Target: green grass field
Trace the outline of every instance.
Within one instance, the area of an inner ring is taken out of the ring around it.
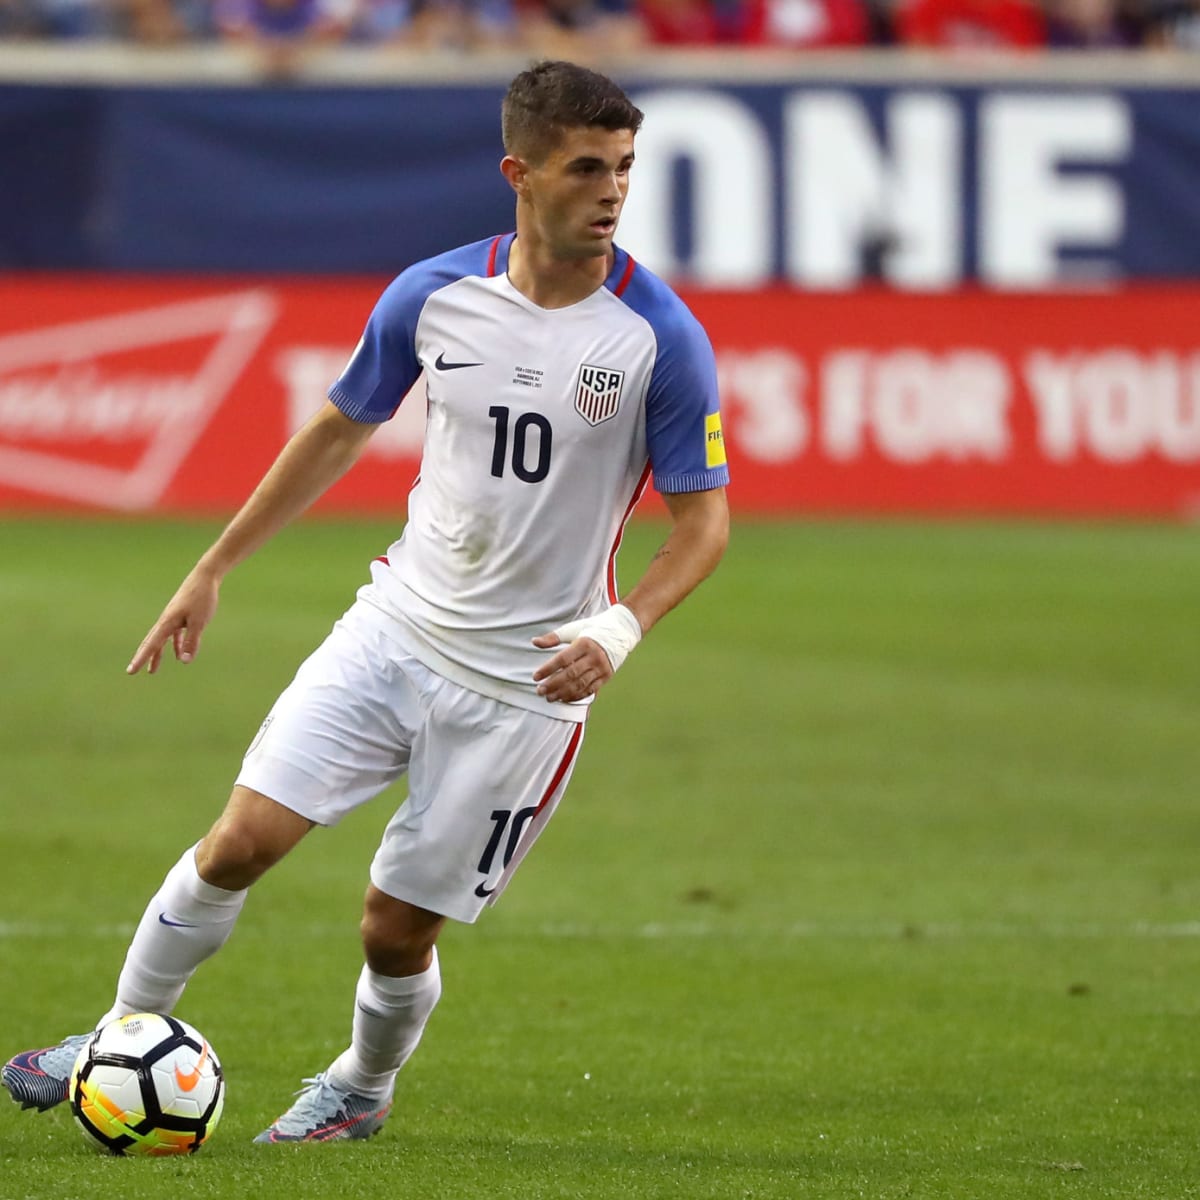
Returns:
[[[212,1038],[229,1077],[226,1118],[195,1159],[107,1160],[88,1149],[64,1108],[42,1116],[0,1105],[0,1200],[213,1197],[472,1200],[578,1198],[1160,1198],[1200,1197],[1200,870],[1200,531],[1185,527],[818,523],[740,525],[721,572],[649,637],[600,700],[569,798],[501,904],[473,928],[451,927],[441,943],[445,997],[402,1080],[395,1116],[373,1142],[291,1149],[250,1145],[251,1139],[346,1042],[358,963],[357,912],[371,851],[399,796],[384,796],[333,831],[318,831],[258,886],[228,947],[197,974],[178,1011]],[[122,670],[146,628],[215,529],[207,524],[25,521],[0,523],[0,663],[3,667],[0,904],[1,1056],[83,1029],[106,1007],[130,930],[167,867],[219,811],[243,749],[280,687],[342,609],[391,534],[385,525],[308,523],[285,534],[226,583],[222,610],[195,665],[132,680]],[[654,551],[661,529],[633,528],[622,560],[629,579]]]

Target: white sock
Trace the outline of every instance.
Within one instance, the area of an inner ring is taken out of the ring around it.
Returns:
[[[441,995],[441,983],[437,951],[434,947],[431,966],[419,975],[398,978],[378,975],[364,965],[357,984],[351,1046],[330,1065],[329,1072],[352,1091],[373,1098],[391,1098],[397,1073],[417,1047],[426,1024]]]
[[[114,1018],[138,1012],[171,1013],[196,967],[225,944],[247,896],[246,890],[230,891],[208,884],[197,875],[194,846],[188,849],[167,874],[162,885],[150,902],[136,930],[119,977],[115,1002],[96,1027]]]

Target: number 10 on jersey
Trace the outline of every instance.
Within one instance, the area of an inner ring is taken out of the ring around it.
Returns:
[[[552,446],[552,428],[546,417],[539,413],[529,412],[519,414],[511,423],[511,453],[510,448],[510,408],[497,405],[489,408],[488,413],[496,424],[491,467],[492,477],[504,478],[506,465],[510,465],[512,473],[520,480],[527,483],[539,483],[545,479],[549,471]],[[536,451],[530,444],[530,429],[536,430]]]

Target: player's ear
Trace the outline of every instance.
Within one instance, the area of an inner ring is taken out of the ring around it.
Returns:
[[[518,196],[526,196],[527,186],[528,164],[522,159],[512,155],[506,155],[500,165],[501,172]]]

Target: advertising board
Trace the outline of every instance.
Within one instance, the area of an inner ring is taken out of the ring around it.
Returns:
[[[918,513],[1196,516],[1200,504],[1200,288],[1178,286],[1076,294],[1010,294],[978,290],[916,295],[880,288],[822,295],[786,289],[684,292],[709,332],[718,358],[735,510],[750,513]],[[245,498],[284,442],[318,407],[352,351],[385,279],[276,278],[181,280],[38,276],[0,281],[0,507],[184,513],[228,513]],[[418,469],[425,403],[420,380],[391,421],[379,429],[358,466],[320,504],[326,511],[400,513]]]

